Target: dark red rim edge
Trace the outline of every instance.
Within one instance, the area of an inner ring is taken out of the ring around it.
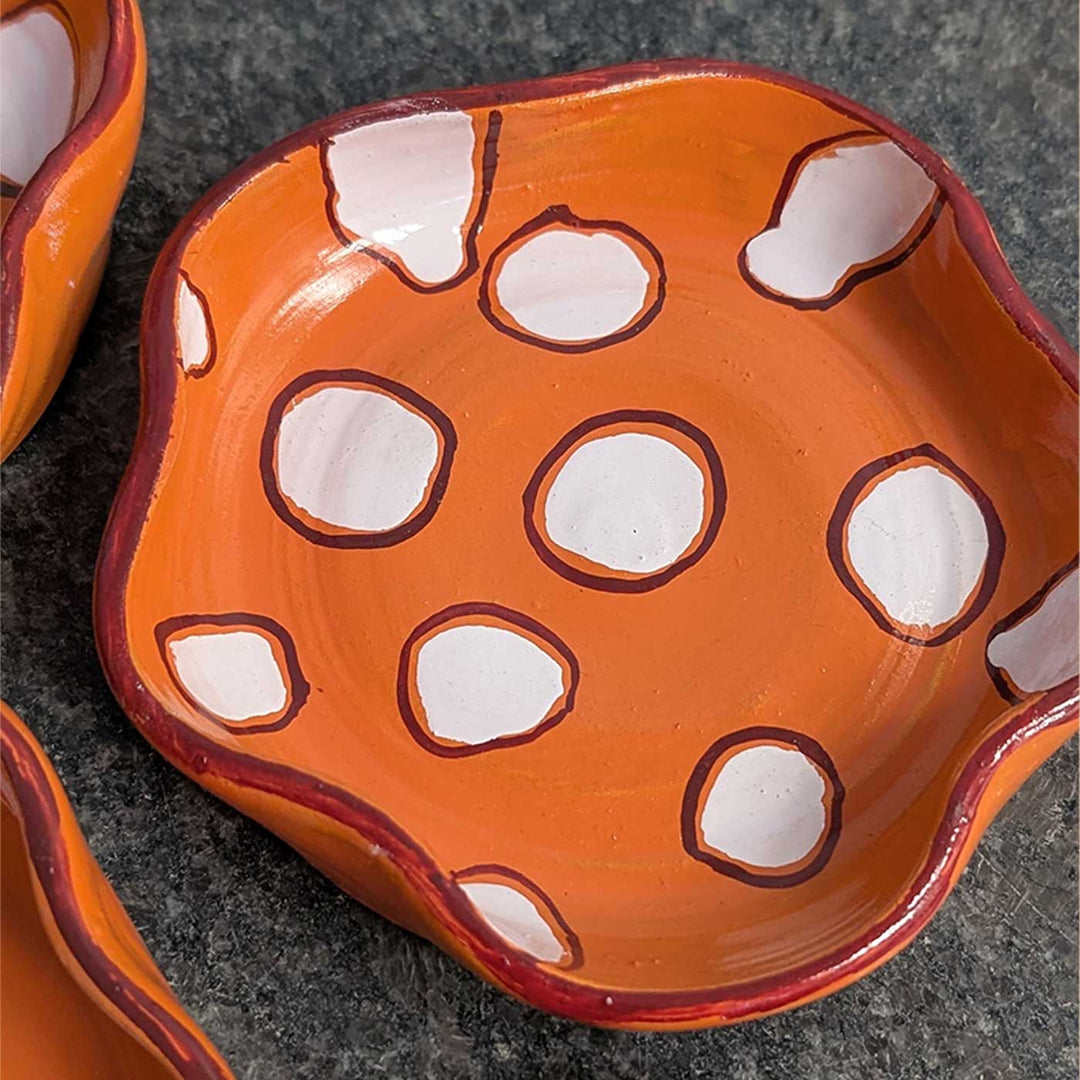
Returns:
[[[2,287],[0,291],[0,389],[6,380],[14,352],[23,281],[23,255],[26,237],[36,223],[56,184],[78,158],[112,121],[129,94],[134,74],[139,41],[133,0],[107,0],[110,28],[101,83],[86,113],[50,153],[20,192],[0,235],[0,263],[2,267]]]
[[[148,995],[101,947],[82,916],[74,893],[67,849],[60,830],[60,809],[50,781],[50,771],[41,752],[6,715],[2,721],[2,744],[0,758],[13,789],[32,868],[62,938],[74,958],[99,992],[117,1008],[152,1044],[184,1080],[232,1080],[231,1074],[215,1060],[192,1029],[195,1025],[180,1008],[178,1017]]]
[[[953,209],[959,236],[994,296],[1025,338],[1035,344],[1074,391],[1077,386],[1077,358],[1063,337],[1025,295],[1006,264],[982,208],[937,154],[893,123],[835,93],[796,78],[751,65],[687,59],[633,64],[525,82],[431,93],[354,108],[310,125],[259,153],[211,189],[184,218],[160,253],[147,290],[141,325],[142,398],[139,431],[105,531],[95,579],[95,623],[99,653],[110,685],[126,712],[150,743],[192,777],[208,774],[224,782],[276,795],[336,820],[382,848],[427,907],[430,918],[492,982],[540,1009],[587,1023],[661,1027],[730,1022],[786,1008],[873,969],[908,942],[924,927],[946,896],[973,828],[974,812],[999,765],[1021,745],[1049,729],[1076,721],[1080,691],[1077,678],[1039,696],[985,739],[969,757],[952,790],[927,857],[898,905],[857,939],[823,957],[776,976],[735,985],[689,991],[608,991],[567,980],[500,945],[433,860],[382,812],[349,793],[296,770],[233,751],[192,730],[165,710],[141,683],[126,641],[124,601],[130,569],[168,438],[177,371],[168,282],[174,281],[187,240],[214,210],[260,170],[343,125],[374,122],[436,108],[481,108],[587,92],[652,80],[694,76],[759,80],[809,96],[847,117],[875,127],[899,143],[939,185]]]

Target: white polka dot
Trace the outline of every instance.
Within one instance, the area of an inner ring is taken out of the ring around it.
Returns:
[[[212,346],[208,320],[209,316],[200,297],[193,291],[186,278],[180,276],[177,297],[177,321],[181,364],[185,372],[197,371],[206,366],[212,357]]]
[[[386,394],[366,389],[330,385],[305,396],[284,413],[280,425],[275,464],[279,489],[292,503],[320,521],[357,532],[387,531],[405,522],[425,500],[428,484],[440,458],[439,441],[433,425]]]
[[[677,446],[657,436],[632,431],[588,440],[572,451],[551,484],[544,506],[545,526],[550,540],[560,547],[613,570],[648,574],[673,564],[690,547],[702,527],[705,510],[705,479],[699,466]]]
[[[757,745],[738,752],[726,761],[716,776],[702,807],[700,823],[702,839],[707,846],[729,857],[752,866],[775,868],[798,862],[810,853],[820,841],[826,828],[825,783],[817,768],[800,751],[772,745]]]
[[[834,144],[813,155],[802,168],[781,211],[779,224],[754,237],[746,247],[746,264],[750,274],[770,290],[781,295],[806,301],[829,297],[849,271],[891,252],[907,237],[936,194],[936,186],[919,165],[895,144],[888,140],[870,143]]]
[[[67,28],[47,8],[38,7],[0,22],[0,156],[4,176],[16,184],[26,184],[42,164],[47,155],[66,135],[71,123],[76,83],[75,60]]]
[[[494,285],[500,306],[527,332],[556,342],[585,342],[613,334],[631,323],[644,309],[651,276],[631,247],[616,234],[602,232],[588,233],[557,227],[536,233],[505,258]]]
[[[247,630],[208,631],[203,633],[191,633],[169,641],[168,648],[177,678],[192,699],[215,716],[228,721],[242,721],[279,712],[285,707],[289,696],[286,684],[270,644],[261,634]]]
[[[987,653],[990,664],[1004,672],[1015,687],[1022,693],[1033,693],[1051,689],[1077,675],[1080,668],[1080,642],[1078,632],[1080,624],[1080,584],[1077,571],[1073,570],[1050,589],[1035,610],[1009,628],[995,635],[989,643]]]
[[[379,122],[341,133],[330,140],[326,164],[337,194],[333,210],[339,223],[353,235],[392,252],[418,281],[429,284],[440,283],[456,275],[464,261],[464,230],[473,200],[475,181],[473,161],[475,138],[471,117],[456,111],[429,113]]]
[[[511,945],[541,961],[555,963],[565,958],[567,951],[533,902],[520,892],[504,884],[483,882],[463,882],[460,887],[481,916],[497,934]]]
[[[496,739],[530,731],[544,721],[565,692],[563,666],[531,640],[511,630],[489,625],[453,625],[432,635],[419,649],[416,667],[416,684],[428,728],[435,737],[474,746]]]
[[[926,464],[902,469],[877,482],[852,512],[845,531],[850,564],[868,590],[896,623],[908,626],[940,627],[959,616],[980,581],[990,546],[985,518],[971,494],[958,482],[935,465]]]

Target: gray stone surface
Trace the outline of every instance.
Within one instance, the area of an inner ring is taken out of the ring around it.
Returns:
[[[94,850],[177,993],[246,1080],[341,1080],[359,1078],[621,1080],[922,1077],[1000,1080],[1073,1080],[1077,1074],[1077,757],[1075,740],[1042,769],[990,829],[966,875],[929,929],[902,955],[854,987],[795,1013],[732,1029],[675,1036],[606,1033],[543,1017],[488,988],[438,952],[342,896],[282,844],[185,780],[144,744],[111,698],[97,665],[91,630],[91,582],[97,545],[138,419],[137,328],[140,300],[155,254],[186,209],[214,180],[281,135],[341,107],[423,89],[520,78],[640,58],[697,54],[763,63],[827,84],[891,116],[943,152],[984,203],[1012,266],[1035,301],[1075,340],[1077,309],[1077,10],[1075,0],[957,0],[642,2],[442,0],[247,0],[243,3],[144,1],[151,60],[146,126],[132,182],[121,209],[104,286],[70,372],[46,416],[5,468],[3,499],[3,690],[52,754]]]

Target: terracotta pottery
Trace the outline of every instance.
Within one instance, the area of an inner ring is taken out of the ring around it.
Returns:
[[[651,1028],[698,1027],[762,1015],[837,990],[902,948],[938,908],[997,808],[1073,732],[1076,715],[1077,359],[1011,277],[980,208],[939,158],[893,124],[827,91],[763,70],[708,62],[671,62],[419,97],[347,111],[299,132],[254,158],[200,201],[166,246],[151,280],[142,325],[143,411],[139,438],[104,541],[97,581],[98,644],[115,693],[143,734],[191,778],[276,831],[355,897],[432,940],[499,987],[546,1010],[600,1025]]]
[[[2,230],[0,241],[0,458],[7,456],[35,424],[62,378],[99,286],[108,251],[112,220],[132,166],[142,120],[146,61],[142,25],[135,0],[0,0],[0,96],[3,100],[0,151]]]
[[[6,1080],[37,1080],[44,1078],[107,1077],[111,1080],[231,1080],[232,1075],[222,1058],[176,1000],[88,848],[58,778],[40,745],[9,706],[0,704],[2,825],[2,949],[0,953],[0,1067]]]

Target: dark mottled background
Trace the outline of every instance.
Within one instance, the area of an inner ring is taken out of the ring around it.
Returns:
[[[1077,1071],[1077,756],[1075,740],[1036,775],[990,829],[961,883],[928,930],[905,953],[851,989],[794,1013],[732,1029],[665,1037],[601,1032],[545,1017],[491,990],[437,951],[348,900],[283,845],[185,780],[144,744],[113,701],[97,666],[91,630],[91,581],[99,537],[134,434],[138,409],[136,327],[143,290],[157,251],[190,204],[214,181],[276,138],[341,107],[425,89],[516,79],[641,58],[695,54],[761,63],[826,84],[896,119],[944,154],[985,205],[1011,264],[1030,295],[1074,341],[1077,318],[1077,2],[891,0],[551,1],[296,0],[143,0],[151,62],[145,130],[131,185],[121,207],[103,289],[69,373],[49,411],[3,471],[3,694],[23,715],[54,759],[95,853],[180,997],[245,1080],[340,1080],[344,1078],[614,1080],[922,1077],[1000,1080],[1075,1080]]]

